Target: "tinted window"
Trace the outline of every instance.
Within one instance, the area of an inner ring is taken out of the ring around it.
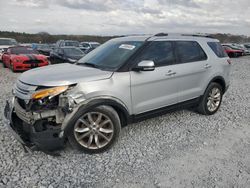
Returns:
[[[156,67],[157,66],[162,66],[172,64],[175,62],[175,58],[173,49],[172,44],[172,42],[166,41],[154,41],[156,42],[152,42],[142,53],[139,57],[137,61],[138,63],[143,60],[150,60],[154,61]]]
[[[86,47],[86,48],[90,47],[90,45],[86,43],[82,43],[81,45],[82,47]]]
[[[179,60],[180,63],[183,63],[192,62],[206,60],[207,58],[206,54],[205,53],[198,43],[194,41],[176,41],[176,46],[177,56]]]
[[[228,56],[223,48],[219,42],[209,42],[207,43],[209,46],[217,56],[221,58],[226,57]]]
[[[12,39],[0,39],[0,45],[16,45],[17,44],[16,40]]]
[[[79,42],[75,41],[67,41],[66,43],[65,41],[65,46],[72,46],[79,47]]]
[[[16,48],[11,48],[11,54],[18,54],[16,55],[21,54],[38,54],[38,52],[37,51],[32,49],[33,48],[27,47],[14,47]]]

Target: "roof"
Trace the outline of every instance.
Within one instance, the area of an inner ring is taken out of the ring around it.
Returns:
[[[128,36],[117,38],[114,40],[126,41],[124,40],[135,41],[143,41],[147,40],[148,41],[152,41],[161,39],[178,40],[193,40],[197,41],[201,40],[208,41],[219,42],[219,40],[215,39],[205,35],[201,35],[183,34],[171,34],[159,33],[161,34],[151,35],[142,35]]]

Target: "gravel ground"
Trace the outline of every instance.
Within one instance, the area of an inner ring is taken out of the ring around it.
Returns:
[[[250,118],[249,114],[250,104],[250,57],[242,57],[233,60],[231,86],[225,96],[220,110],[214,116],[203,116],[191,111],[185,110],[167,114],[156,118],[127,126],[123,129],[118,143],[110,150],[102,154],[90,155],[76,152],[68,147],[62,152],[60,157],[49,156],[41,152],[25,153],[22,148],[8,131],[4,125],[3,110],[5,99],[10,97],[12,86],[18,76],[7,69],[0,67],[0,121],[0,187],[115,187],[228,187],[249,187],[250,183],[250,130],[249,126]]]

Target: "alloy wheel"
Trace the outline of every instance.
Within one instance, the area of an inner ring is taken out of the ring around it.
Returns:
[[[221,92],[219,88],[215,87],[209,92],[207,103],[207,109],[211,112],[213,112],[217,110],[220,105],[221,99]]]
[[[78,119],[75,124],[74,129],[74,135],[77,142],[82,146],[89,149],[99,149],[105,147],[112,139],[114,132],[114,126],[110,118],[106,115],[100,112],[88,112]]]

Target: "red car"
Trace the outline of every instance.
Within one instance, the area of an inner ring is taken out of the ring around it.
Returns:
[[[14,47],[10,47],[8,48],[6,53],[4,53],[2,59],[4,67],[9,67],[13,72],[18,71],[23,71],[31,69],[32,68],[45,66],[50,64],[46,56],[40,54],[35,50],[31,49],[33,48],[22,46],[16,46]]]
[[[239,49],[235,49],[231,47],[227,46],[223,46],[223,47],[225,51],[228,55],[230,57],[236,57],[243,56],[244,55],[244,51]]]

